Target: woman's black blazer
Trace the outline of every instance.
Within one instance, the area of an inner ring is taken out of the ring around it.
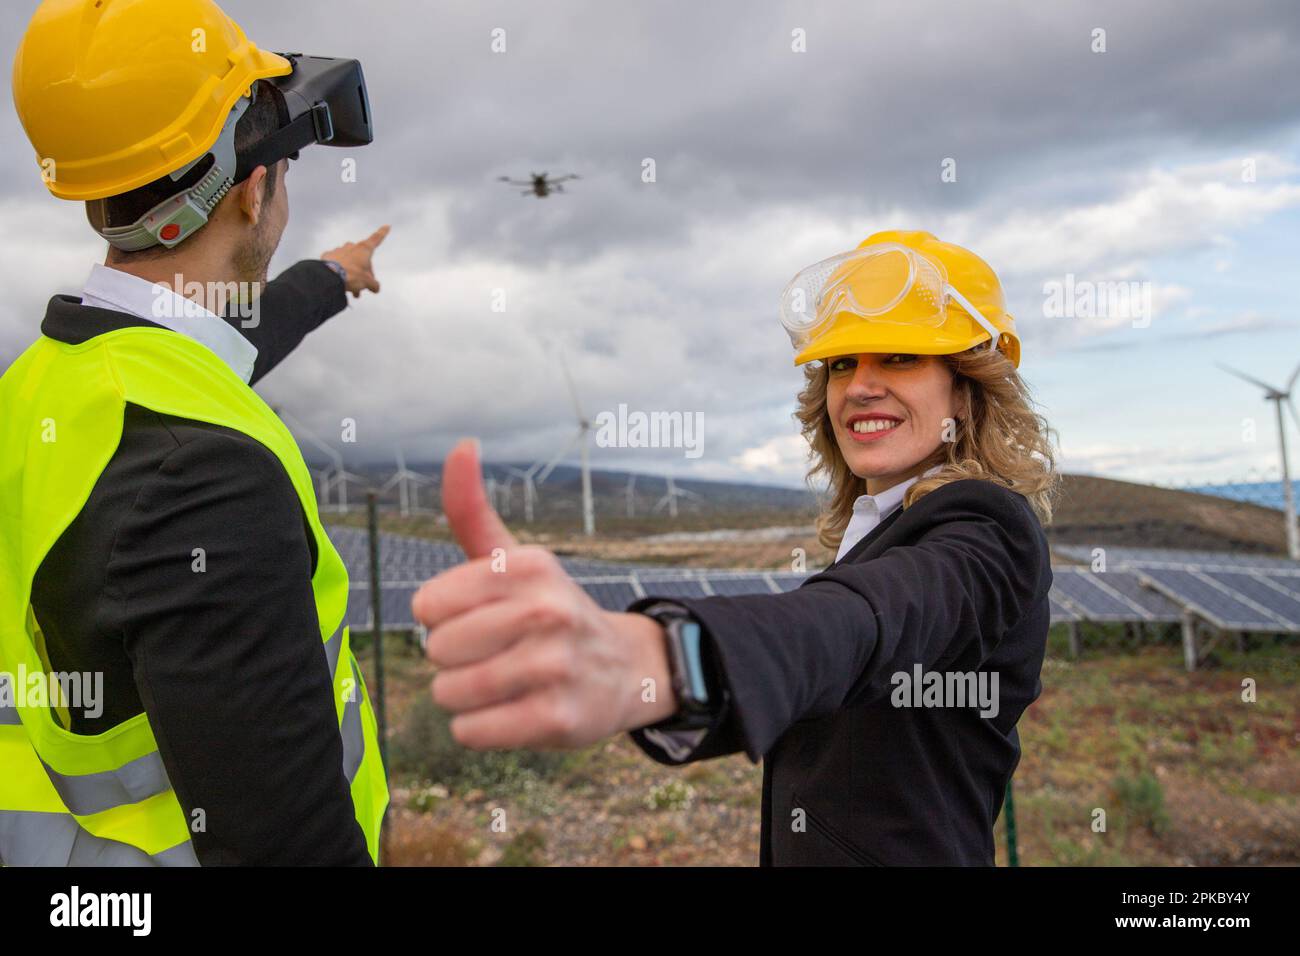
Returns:
[[[963,478],[941,486],[906,509],[897,509],[838,561],[790,593],[736,597],[673,598],[703,623],[707,647],[729,701],[698,747],[683,761],[674,761],[637,731],[632,736],[648,754],[663,763],[688,762],[744,750],[752,760],[764,759],[761,856],[762,865],[993,865],[993,826],[1020,755],[1016,721],[1041,692],[1040,672],[1049,624],[1048,594],[1052,580],[1048,546],[1040,523],[1024,497],[990,481]],[[997,675],[996,716],[981,716],[980,706],[899,707],[903,674],[919,674],[982,674],[988,688]],[[652,595],[632,606],[638,610],[656,599]]]

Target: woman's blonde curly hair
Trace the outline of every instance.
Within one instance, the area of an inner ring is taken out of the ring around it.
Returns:
[[[958,421],[954,441],[945,441],[922,470],[941,464],[939,473],[918,479],[905,494],[903,507],[908,508],[923,496],[952,481],[971,478],[993,481],[1025,496],[1044,527],[1050,523],[1060,477],[1055,468],[1054,433],[1043,416],[1035,412],[1030,390],[1012,363],[1001,352],[984,345],[942,357],[953,373],[958,407],[967,410]],[[823,474],[829,481],[828,500],[816,522],[819,543],[833,550],[838,549],[858,497],[866,493],[866,481],[851,472],[842,454],[827,412],[826,397],[830,364],[825,361],[808,363],[804,368],[806,388],[798,394],[798,409],[794,414],[811,449],[812,466],[806,475],[810,486]]]

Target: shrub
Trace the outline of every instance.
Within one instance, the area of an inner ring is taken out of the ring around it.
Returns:
[[[478,788],[498,792],[525,789],[536,781],[553,775],[566,765],[567,755],[560,753],[527,751],[474,751],[459,745],[450,732],[450,715],[435,705],[427,694],[420,694],[412,703],[401,726],[390,740],[390,773],[395,776],[403,775],[462,789]]]
[[[509,841],[497,865],[502,866],[540,866],[544,864],[545,836],[535,828],[530,827]]]
[[[1116,802],[1127,819],[1147,828],[1154,835],[1159,836],[1168,830],[1170,820],[1165,809],[1163,789],[1158,780],[1150,773],[1143,773],[1135,778],[1120,777],[1114,781],[1113,788]]]

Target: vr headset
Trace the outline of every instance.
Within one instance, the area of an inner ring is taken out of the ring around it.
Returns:
[[[294,70],[285,76],[268,78],[279,114],[280,128],[241,155],[235,155],[235,127],[257,95],[256,84],[251,98],[242,98],[231,111],[215,144],[206,155],[168,175],[181,191],[163,201],[129,224],[111,223],[105,200],[87,202],[87,214],[93,228],[115,247],[124,251],[137,251],[159,245],[172,248],[206,224],[211,213],[232,187],[246,180],[258,166],[272,167],[282,159],[298,159],[300,149],[312,144],[340,147],[364,146],[374,141],[371,114],[363,72],[359,61],[291,53],[279,55],[289,60]],[[182,179],[200,177],[188,186],[179,186]]]
[[[312,144],[345,147],[363,146],[373,142],[370,107],[362,68],[359,61],[291,54],[280,54],[293,64],[294,71],[286,76],[269,78],[276,91],[281,118],[281,129],[255,145],[246,155],[239,157],[233,183],[244,182],[258,165],[272,166],[284,158],[297,159],[300,149]]]

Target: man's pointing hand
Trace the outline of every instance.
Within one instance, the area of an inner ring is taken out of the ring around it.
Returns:
[[[321,259],[334,261],[343,266],[347,274],[347,290],[356,298],[360,298],[362,291],[369,290],[377,294],[380,290],[380,285],[374,273],[372,260],[375,252],[388,235],[391,227],[386,224],[365,239],[357,243],[350,242],[322,254]]]

